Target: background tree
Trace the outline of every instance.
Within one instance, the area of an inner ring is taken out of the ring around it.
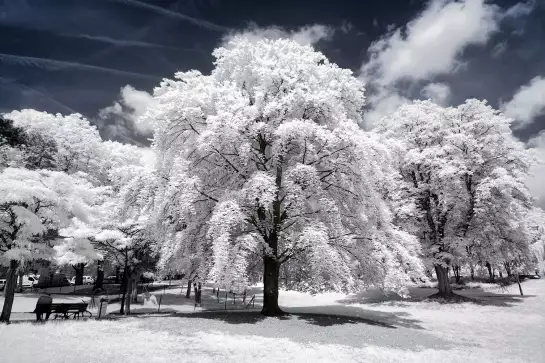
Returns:
[[[417,227],[414,231],[418,236],[436,272],[440,296],[452,295],[447,269],[453,266],[458,273],[461,264],[475,262],[476,255],[484,263],[492,259],[498,235],[491,229],[482,229],[483,223],[498,225],[498,219],[510,223],[513,231],[521,226],[516,222],[532,204],[523,181],[531,161],[530,155],[525,151],[523,145],[515,139],[510,129],[510,120],[482,101],[470,100],[455,108],[443,108],[428,101],[416,101],[412,104],[403,106],[394,114],[384,119],[377,130],[386,137],[398,141],[399,165],[404,185],[399,187],[404,199],[415,202],[415,210],[400,209],[399,220],[406,228]],[[504,235],[505,247],[518,245]],[[517,243],[528,246],[529,241],[524,238]],[[502,185],[507,189],[500,193],[497,185]]]
[[[123,291],[120,314],[129,315],[131,303],[136,293],[136,282],[140,275],[145,269],[154,267],[156,261],[155,256],[157,255],[156,244],[146,229],[146,224],[141,221],[135,221],[127,220],[120,223],[114,223],[100,231],[95,237],[95,248],[100,251],[105,251],[117,261],[120,266],[123,266]]]
[[[9,267],[6,284],[4,304],[0,321],[9,321],[15,291],[17,270],[26,262],[39,258],[50,258],[52,254],[52,240],[56,239],[58,229],[69,225],[72,216],[78,216],[82,221],[86,219],[93,201],[94,195],[92,186],[86,180],[60,172],[40,170],[36,171],[18,168],[6,168],[0,174],[0,261]]]
[[[54,246],[56,254],[56,261],[58,265],[71,265],[76,271],[75,285],[83,285],[83,281],[84,267],[95,261],[101,261],[104,257],[95,250],[88,238],[72,238],[65,239],[64,243]]]

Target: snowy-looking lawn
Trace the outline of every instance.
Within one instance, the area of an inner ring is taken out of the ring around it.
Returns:
[[[467,304],[443,305],[433,302],[407,302],[399,301],[377,302],[368,294],[348,297],[336,294],[314,296],[292,292],[281,292],[281,303],[287,311],[300,314],[282,318],[264,318],[252,312],[218,312],[174,313],[168,316],[142,315],[110,321],[50,322],[45,324],[21,323],[0,326],[0,363],[29,362],[35,363],[50,362],[132,362],[332,362],[480,362],[545,362],[545,280],[534,280],[523,283],[525,298],[517,297],[518,289],[514,286],[506,293],[484,292],[480,289],[461,292],[466,295],[485,297],[486,305]],[[324,316],[318,314],[339,314],[347,317]]]

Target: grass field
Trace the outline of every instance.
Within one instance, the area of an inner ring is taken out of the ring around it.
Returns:
[[[197,309],[180,294],[181,288],[165,289],[166,313],[151,313],[156,307],[137,305],[133,311],[141,312],[133,317],[114,316],[111,320],[61,321],[39,324],[23,322],[0,326],[0,360],[4,363],[83,362],[272,362],[476,362],[516,362],[541,363],[545,361],[545,280],[532,280],[523,283],[525,296],[520,298],[516,284],[503,291],[492,287],[463,290],[458,293],[479,299],[480,304],[467,303],[447,305],[420,299],[436,291],[432,289],[413,289],[414,300],[407,301],[394,297],[385,297],[377,291],[348,296],[337,294],[310,295],[291,291],[281,291],[280,305],[292,315],[279,318],[265,318],[255,312],[244,310],[226,312]],[[32,298],[18,296],[15,304],[24,311],[22,298],[31,306]],[[212,303],[211,291],[205,290],[207,298]]]

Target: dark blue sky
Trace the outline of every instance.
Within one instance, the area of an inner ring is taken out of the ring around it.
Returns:
[[[333,61],[358,73],[362,64],[368,60],[368,46],[386,33],[389,25],[403,26],[422,12],[428,2],[419,0],[334,0],[330,1],[308,0],[100,0],[0,0],[0,113],[25,107],[60,113],[80,112],[95,121],[98,110],[112,104],[119,96],[120,88],[128,84],[149,92],[164,77],[169,77],[177,70],[198,69],[206,73],[212,66],[211,52],[229,31],[239,31],[254,23],[260,27],[279,26],[291,31],[306,25],[321,24],[336,30],[332,39],[315,44]],[[501,28],[483,45],[466,48],[462,57],[464,65],[457,73],[436,76],[433,80],[446,82],[451,86],[453,104],[470,97],[485,98],[494,106],[511,98],[518,88],[536,76],[545,76],[545,7],[537,5],[530,14],[501,22]],[[531,125],[517,132],[523,140],[545,128],[545,120],[539,119]],[[499,0],[490,2],[504,9],[512,8],[518,1]],[[503,52],[493,52],[503,47]],[[340,28],[349,23],[350,27]]]

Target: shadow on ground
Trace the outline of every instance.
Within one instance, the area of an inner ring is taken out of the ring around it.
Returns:
[[[206,311],[190,313],[168,312],[170,313],[141,313],[131,314],[131,316],[144,319],[160,317],[171,318],[198,319],[206,319],[219,321],[230,324],[254,324],[268,319],[287,320],[296,319],[315,326],[326,327],[349,324],[352,325],[359,324],[377,326],[392,329],[399,327],[403,327],[417,329],[423,329],[419,324],[418,320],[410,319],[406,318],[407,313],[395,313],[372,311],[354,308],[352,312],[346,311],[347,307],[342,307],[345,309],[344,313],[338,314],[334,313],[330,314],[306,312],[304,307],[293,309],[284,316],[272,317],[267,317],[262,315],[257,311]],[[339,306],[323,306],[324,310],[333,310]],[[109,314],[114,318],[126,318],[118,314]],[[360,316],[349,316],[349,314],[356,314]]]
[[[337,301],[340,304],[345,304],[349,306],[355,304],[366,304],[370,306],[377,304],[393,306],[405,307],[414,302],[435,302],[443,304],[453,304],[470,303],[483,306],[514,307],[523,302],[524,298],[533,297],[536,295],[528,295],[512,294],[506,293],[506,290],[498,289],[498,291],[485,290],[481,288],[464,289],[455,291],[455,295],[450,299],[445,299],[435,295],[439,291],[435,288],[410,288],[410,298],[404,298],[394,293],[387,295],[379,291],[367,291],[347,297]]]

